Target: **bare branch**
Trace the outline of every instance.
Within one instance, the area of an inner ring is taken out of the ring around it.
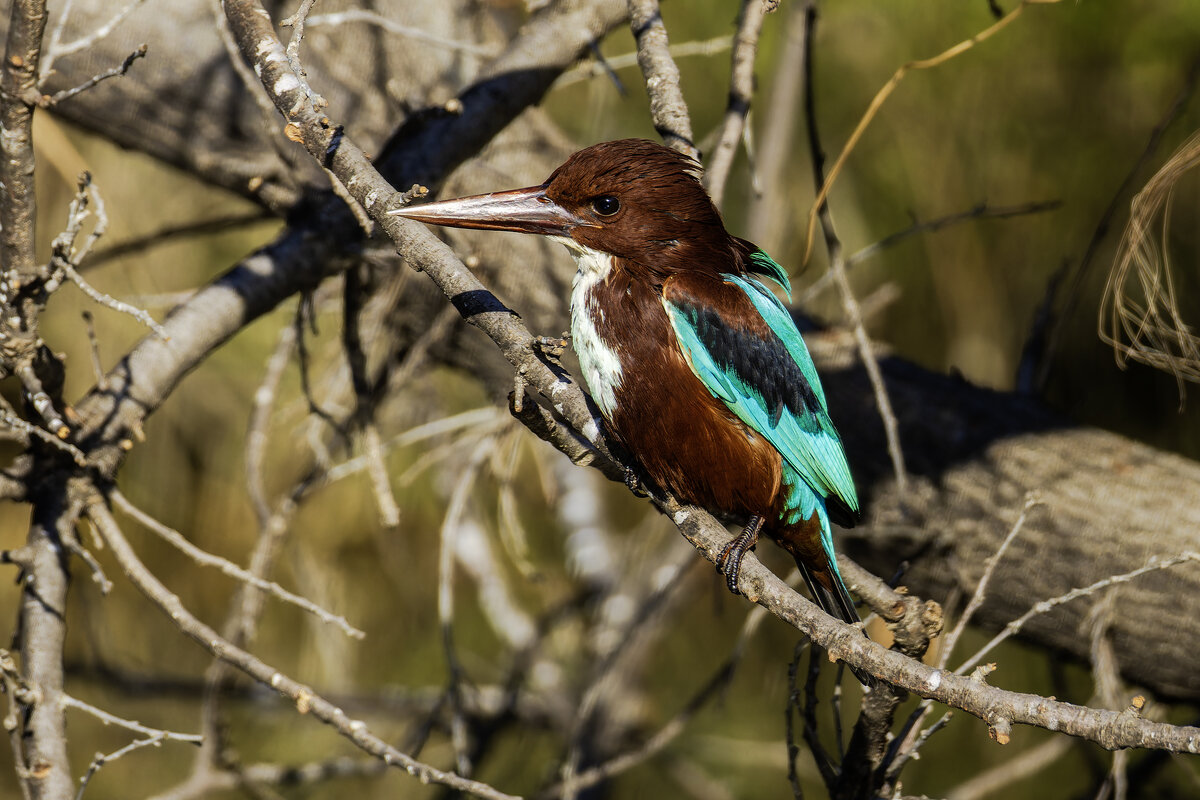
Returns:
[[[1024,614],[1011,622],[996,636],[958,667],[955,672],[961,674],[977,664],[993,649],[1002,642],[1019,632],[1030,619],[1048,612],[1057,606],[1091,595],[1115,585],[1129,582],[1147,573],[1170,568],[1181,564],[1200,561],[1200,553],[1187,552],[1168,557],[1153,556],[1142,566],[1134,570],[1102,579],[1084,587],[1077,588],[1056,597],[1037,602]]]
[[[345,712],[322,697],[310,687],[303,685],[233,644],[192,615],[182,604],[141,562],[105,506],[95,502],[87,511],[129,579],[151,602],[170,617],[184,634],[195,641],[215,658],[239,670],[295,703],[298,710],[329,725],[361,749],[381,759],[387,764],[398,766],[423,782],[432,782],[492,800],[516,800],[512,797],[488,785],[444,772],[408,756],[371,733],[363,721],[350,719]]]
[[[728,104],[704,179],[705,185],[718,209],[722,207],[726,182],[738,145],[742,138],[754,88],[754,68],[759,39],[768,3],[764,0],[744,0],[739,18],[738,29],[734,42]]]
[[[146,56],[148,48],[146,44],[142,44],[125,58],[121,64],[108,70],[94,75],[79,85],[72,88],[57,92],[53,95],[44,95],[37,101],[40,108],[50,108],[64,101],[92,88],[103,81],[111,78],[124,76],[129,70],[135,61]]]
[[[224,574],[303,610],[324,622],[338,627],[348,636],[355,639],[365,639],[364,632],[348,623],[343,616],[333,614],[321,608],[311,601],[288,591],[275,582],[263,580],[224,558],[207,553],[194,545],[181,534],[158,521],[135,506],[118,489],[112,489],[110,496],[115,506],[185,554],[200,565],[217,568]]]
[[[0,423],[6,425],[9,429],[25,436],[33,436],[69,455],[78,466],[87,466],[87,457],[78,447],[51,433],[45,429],[30,423],[17,415],[5,399],[0,396]],[[56,415],[46,421],[52,427],[59,431],[68,431],[67,426]]]
[[[69,695],[63,694],[60,699],[63,706],[81,711],[97,718],[105,725],[114,725],[145,736],[158,737],[162,740],[184,742],[198,745],[203,739],[198,735],[181,733],[149,727],[138,722],[120,717]]]
[[[849,282],[841,242],[836,233],[831,215],[824,197],[833,172],[827,178],[824,171],[824,153],[820,144],[816,118],[813,74],[813,34],[817,20],[816,3],[808,2],[806,19],[804,87],[808,136],[818,198],[817,214],[820,220],[829,257],[831,271],[839,289],[847,322],[853,330],[859,353],[871,382],[880,416],[886,432],[888,448],[899,493],[903,497],[907,486],[907,472],[895,414],[875,355],[864,325],[861,311]]]
[[[638,46],[638,63],[643,74],[650,101],[651,117],[657,131],[667,146],[700,162],[700,153],[695,144],[688,110],[681,91],[679,72],[670,53],[667,33],[661,17],[658,0],[628,0],[628,10],[632,31]]]
[[[318,112],[328,106],[328,102],[311,88],[307,79],[307,74],[301,63],[299,56],[299,48],[304,36],[305,24],[307,17],[317,0],[301,0],[299,7],[294,14],[279,21],[282,27],[293,27],[293,33],[285,50],[288,63],[292,70],[294,78],[304,90],[313,111]],[[286,87],[276,86],[277,91]]]
[[[1041,502],[1037,495],[1030,493],[1026,498],[1023,508],[1008,534],[989,560],[972,596],[955,626],[946,636],[941,645],[940,653],[936,663],[939,668],[945,667],[960,637],[985,598],[988,587],[997,565],[1003,557],[1005,552],[1019,534],[1024,525],[1030,511]]]
[[[634,51],[605,58],[603,64],[594,61],[576,66],[564,73],[553,85],[553,89],[559,89],[578,82],[589,80],[621,70],[638,66],[638,52]],[[731,49],[733,42],[733,36],[720,36],[705,40],[685,42],[668,46],[668,52],[673,59],[698,56],[709,57]]]
[[[72,0],[66,0],[58,20],[52,31],[40,72],[40,80],[44,81],[50,76],[54,63],[57,59],[91,47],[112,33],[120,23],[146,1],[144,0],[130,0],[106,22],[96,27],[86,35],[66,44],[61,44],[61,38],[67,22],[71,18]]]
[[[307,26],[311,28],[340,26],[350,23],[362,23],[377,26],[390,33],[417,41],[456,51],[491,59],[499,54],[492,49],[467,42],[457,41],[402,24],[392,19],[375,12],[359,8],[352,8],[344,11],[321,14],[308,17]]]
[[[95,289],[76,271],[76,265],[85,258],[93,245],[107,230],[107,219],[102,199],[89,174],[85,172],[80,176],[76,194],[69,207],[67,223],[63,230],[52,242],[51,279],[47,284],[47,292],[52,292],[59,277],[64,276],[73,282],[93,301],[119,312],[133,317],[161,338],[166,339],[166,331],[145,311],[118,300]],[[97,220],[95,227],[82,246],[76,248],[75,243],[89,214],[89,198],[95,203]]]

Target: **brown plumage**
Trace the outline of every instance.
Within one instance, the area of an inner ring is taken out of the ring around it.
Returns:
[[[789,317],[760,284],[761,276],[787,283],[782,270],[752,244],[727,233],[718,212],[698,181],[698,166],[688,158],[644,139],[598,143],[572,156],[540,186],[396,211],[431,223],[538,233],[556,238],[568,247],[580,265],[572,296],[572,331],[584,378],[603,415],[606,429],[634,458],[648,479],[680,499],[750,525],[721,558],[732,590],[736,590],[737,564],[762,531],[792,554],[825,611],[852,623],[858,617],[837,573],[829,538],[827,507],[839,521],[852,522],[858,504],[843,453],[805,347]]]

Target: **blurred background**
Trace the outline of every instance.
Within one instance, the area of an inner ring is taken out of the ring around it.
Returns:
[[[1141,366],[1121,370],[1096,334],[1097,309],[1132,194],[1118,191],[1177,98],[1186,98],[1132,183],[1135,192],[1200,124],[1200,103],[1188,87],[1200,62],[1200,4],[1168,0],[1031,6],[1004,31],[941,67],[909,74],[881,110],[845,167],[829,201],[847,254],[921,222],[978,209],[1054,203],[1019,217],[970,219],[907,238],[856,263],[850,276],[860,298],[869,298],[868,332],[907,360],[995,389],[1012,390],[1031,334],[1042,324],[1045,381],[1030,388],[1041,401],[1080,423],[1104,427],[1192,458],[1200,457],[1200,419],[1195,403],[1182,405],[1173,378]],[[415,430],[386,453],[401,521],[383,526],[368,479],[360,472],[311,492],[297,511],[272,577],[362,627],[368,638],[356,642],[287,605],[268,600],[252,650],[321,691],[391,742],[413,744],[449,678],[438,618],[439,547],[448,524],[463,548],[454,588],[454,648],[471,692],[501,691],[521,650],[538,641],[528,683],[558,698],[587,697],[601,663],[618,652],[621,689],[600,693],[614,742],[647,738],[680,711],[733,652],[748,611],[664,521],[625,491],[571,465],[507,418],[490,391],[462,369],[421,368],[379,425],[387,439]],[[86,275],[93,284],[162,318],[172,305],[278,234],[284,222],[248,200],[42,112],[35,127],[42,250],[62,227],[79,171],[90,170],[105,200],[110,226]],[[271,356],[294,328],[295,298],[216,351],[153,416],[121,472],[120,488],[132,502],[209,551],[245,564],[258,528],[243,462],[251,409]],[[595,797],[790,797],[784,722],[795,631],[766,618],[728,681],[659,757],[620,775]],[[77,565],[71,599],[68,686],[82,699],[150,725],[195,732],[206,657],[120,579],[106,599]],[[986,0],[880,4],[859,1],[822,4],[815,42],[816,109],[824,148],[832,161],[874,96],[901,63],[934,55],[995,21]],[[799,105],[796,134],[781,172],[765,176],[739,151],[723,208],[733,233],[754,237],[790,270],[807,313],[834,326],[844,321],[819,242],[804,266],[805,230],[814,191]],[[563,137],[550,163],[574,146],[629,136],[655,137],[627,26],[599,43],[620,84],[589,63],[561,78],[541,106]],[[357,754],[347,743],[258,687],[236,682],[222,706],[232,762],[297,764]],[[725,111],[729,50],[738,4],[713,0],[664,3],[671,44],[708,43],[676,58],[701,149]],[[985,724],[960,713],[903,774],[906,793],[972,798],[963,783],[1045,744],[1051,734],[1019,729],[1006,748],[989,741]],[[515,722],[501,726],[476,775],[507,792],[533,794],[554,780],[571,707],[540,707],[532,689]],[[68,362],[66,398],[79,398],[96,382],[81,313],[91,311],[105,369],[145,333],[136,324],[69,289],[54,295],[42,332]],[[263,473],[273,502],[290,490],[329,435],[309,411],[294,358],[282,373],[271,414]],[[153,796],[179,784],[193,767],[194,748],[166,743],[104,766],[86,790],[92,799]],[[126,531],[146,562],[201,618],[216,624],[236,587],[125,520]],[[1018,643],[997,652],[1006,688],[1087,701],[1089,670]],[[1067,744],[1047,770],[1006,786],[998,797],[1093,797],[1111,758],[1091,745]],[[338,287],[317,291],[315,325],[305,335],[313,394],[335,411],[345,402]],[[1195,265],[1200,245],[1200,182],[1188,175],[1178,183],[1169,242],[1183,317],[1200,317]],[[442,797],[394,771],[289,787],[233,788],[209,796]],[[1130,797],[1200,797],[1200,774],[1194,761],[1134,753]],[[759,52],[751,140],[765,127],[793,12],[786,2],[767,18]],[[95,754],[119,749],[130,736],[82,715],[70,715],[72,764],[80,774]],[[214,219],[229,223],[111,258],[104,251],[173,226]],[[491,30],[513,33],[529,12],[519,2],[477,3]],[[435,724],[420,757],[445,768],[454,762],[450,735]],[[22,542],[29,512],[0,506],[3,548]],[[498,172],[470,177],[473,191],[509,188],[542,178]],[[318,30],[333,54],[353,48],[362,28],[348,25]],[[802,755],[797,764],[807,796],[824,796],[814,764]],[[19,593],[11,581],[0,589],[1,625],[12,625]],[[0,794],[16,796],[8,749],[0,753]],[[1081,261],[1115,197],[1118,207],[1085,269]],[[857,685],[849,685],[840,708],[848,729],[855,717]],[[572,268],[565,252],[546,249],[565,285]],[[789,568],[774,550],[759,555],[781,575]],[[154,43],[136,70],[155,70]],[[1195,709],[1175,707],[1171,719],[1190,720]],[[964,653],[989,638],[971,631]]]

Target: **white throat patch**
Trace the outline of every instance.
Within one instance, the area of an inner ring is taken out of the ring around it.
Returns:
[[[573,279],[571,301],[571,329],[573,346],[577,354],[586,385],[605,418],[611,420],[616,407],[615,393],[622,383],[622,368],[616,350],[601,338],[593,320],[604,320],[604,311],[596,305],[591,291],[610,274],[613,264],[612,255],[586,247],[567,237],[555,237],[569,249],[577,264],[577,271]]]

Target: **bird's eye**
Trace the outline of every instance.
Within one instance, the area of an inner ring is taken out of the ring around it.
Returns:
[[[602,195],[592,199],[591,204],[592,209],[599,215],[603,217],[609,217],[617,213],[620,209],[620,202],[616,197],[609,195]]]

